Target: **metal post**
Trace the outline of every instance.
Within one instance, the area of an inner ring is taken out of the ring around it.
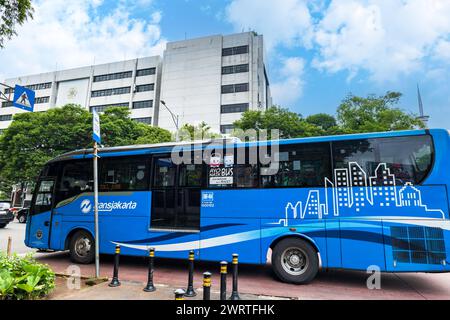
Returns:
[[[240,300],[240,298],[238,292],[238,254],[233,254],[232,263],[233,270],[232,271],[233,280],[232,285],[232,293],[230,297],[230,300]]]
[[[227,277],[227,264],[229,264],[225,261],[223,261],[219,264],[221,264],[220,273],[221,277],[220,278],[220,300],[226,300],[226,295]]]
[[[100,274],[99,251],[99,229],[98,206],[98,146],[97,142],[94,142],[94,150],[93,163],[94,169],[93,167],[94,181],[94,212],[95,234],[95,274],[96,278],[100,278]]]
[[[154,248],[150,248],[149,251],[149,264],[148,277],[148,281],[146,286],[143,290],[146,292],[152,292],[156,290],[153,283],[154,263]]]
[[[179,142],[179,115],[176,115],[176,142]]]
[[[120,282],[118,278],[119,266],[120,250],[120,246],[118,245],[116,245],[114,260],[114,266],[113,277],[111,283],[108,285],[111,287],[115,287],[120,286]]]
[[[11,252],[12,240],[11,236],[8,237],[7,248],[7,255],[8,257],[11,256]]]
[[[184,300],[185,291],[182,289],[176,289],[174,292],[175,296],[175,300]]]
[[[211,273],[209,272],[204,272],[203,275],[203,300],[210,300],[211,298],[210,294],[211,286]]]
[[[195,254],[194,250],[191,250],[189,253],[188,278],[188,284],[187,289],[185,295],[187,297],[192,297],[196,296],[196,293],[193,286],[194,272],[194,260]]]

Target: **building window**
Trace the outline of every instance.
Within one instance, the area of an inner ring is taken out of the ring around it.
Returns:
[[[220,126],[220,130],[222,134],[228,134],[232,132],[234,128],[234,125],[230,124],[226,125],[222,125]]]
[[[90,106],[90,111],[91,113],[94,109],[98,112],[103,112],[107,109],[111,107],[124,107],[128,108],[129,107],[129,103],[127,102],[123,102],[125,103],[120,103],[104,105],[92,106]]]
[[[37,84],[25,85],[25,87],[29,89],[34,91],[41,90],[49,89],[52,87],[52,83],[50,82],[46,82],[48,83],[41,83]],[[5,94],[10,94],[14,93],[14,88],[6,88],[4,91]]]
[[[241,92],[245,92],[249,91],[249,84],[247,83],[241,83],[241,84],[223,85],[222,88],[222,94],[234,93]]]
[[[135,109],[152,108],[153,106],[153,100],[148,100],[144,101],[141,101],[133,102],[132,108]]]
[[[249,108],[249,103],[240,103],[238,104],[232,104],[222,105],[221,108],[221,113],[238,113],[247,111]]]
[[[134,118],[133,120],[137,121],[138,122],[151,125],[152,119],[151,117],[146,117],[142,118]]]
[[[28,85],[27,84],[26,88],[36,91],[37,90],[41,90],[50,89],[52,84],[51,82],[46,82],[48,83],[44,83]]]
[[[12,115],[10,114],[8,115],[0,115],[0,121],[11,121],[12,119]]]
[[[2,108],[11,107],[13,106],[13,102],[11,101],[4,101],[6,102],[2,102]]]
[[[109,74],[94,76],[93,82],[98,82],[114,80],[120,79],[131,78],[132,76],[132,71],[125,71],[127,72],[122,72]]]
[[[245,46],[240,46],[228,48],[223,48],[222,52],[222,56],[228,56],[232,55],[245,54],[249,52],[249,46],[247,45],[243,45]]]
[[[130,93],[131,89],[131,87],[124,87],[120,88],[108,89],[92,91],[91,97],[98,97],[116,95],[126,94]]]
[[[136,92],[140,92],[153,91],[154,89],[154,84],[147,84],[143,85],[137,85],[135,91]]]
[[[50,97],[46,96],[48,97],[37,97],[35,100],[35,104],[39,104],[48,103],[50,99]]]
[[[149,68],[145,69],[137,70],[136,76],[138,77],[141,76],[154,75],[156,71],[156,69],[154,66],[153,68]]]
[[[249,71],[249,64],[240,64],[242,65],[238,65],[226,66],[222,67],[222,74],[231,74],[247,72]]]

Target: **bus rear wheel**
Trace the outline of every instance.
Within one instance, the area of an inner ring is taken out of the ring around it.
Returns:
[[[95,245],[94,240],[90,233],[84,230],[80,230],[73,234],[70,240],[69,248],[71,261],[76,263],[85,264],[89,264],[93,262],[95,257]]]
[[[276,276],[283,282],[298,284],[306,284],[313,280],[317,274],[319,269],[319,260],[316,250],[307,242],[303,240],[295,238],[286,238],[277,243],[272,252],[272,267]]]

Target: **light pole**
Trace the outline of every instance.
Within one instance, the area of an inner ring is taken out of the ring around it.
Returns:
[[[171,116],[174,123],[176,127],[176,142],[180,141],[179,140],[179,115],[174,114],[168,107],[165,102],[164,100],[160,100],[161,104],[167,109]]]

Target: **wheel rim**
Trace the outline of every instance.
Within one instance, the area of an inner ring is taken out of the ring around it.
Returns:
[[[92,245],[90,239],[87,237],[80,237],[82,238],[78,238],[75,243],[75,252],[77,256],[81,257],[85,257],[89,255],[91,248]]]
[[[309,260],[307,255],[302,249],[295,247],[291,247],[284,250],[281,256],[281,264],[283,268],[288,274],[296,276],[303,274],[307,269],[309,265]]]

